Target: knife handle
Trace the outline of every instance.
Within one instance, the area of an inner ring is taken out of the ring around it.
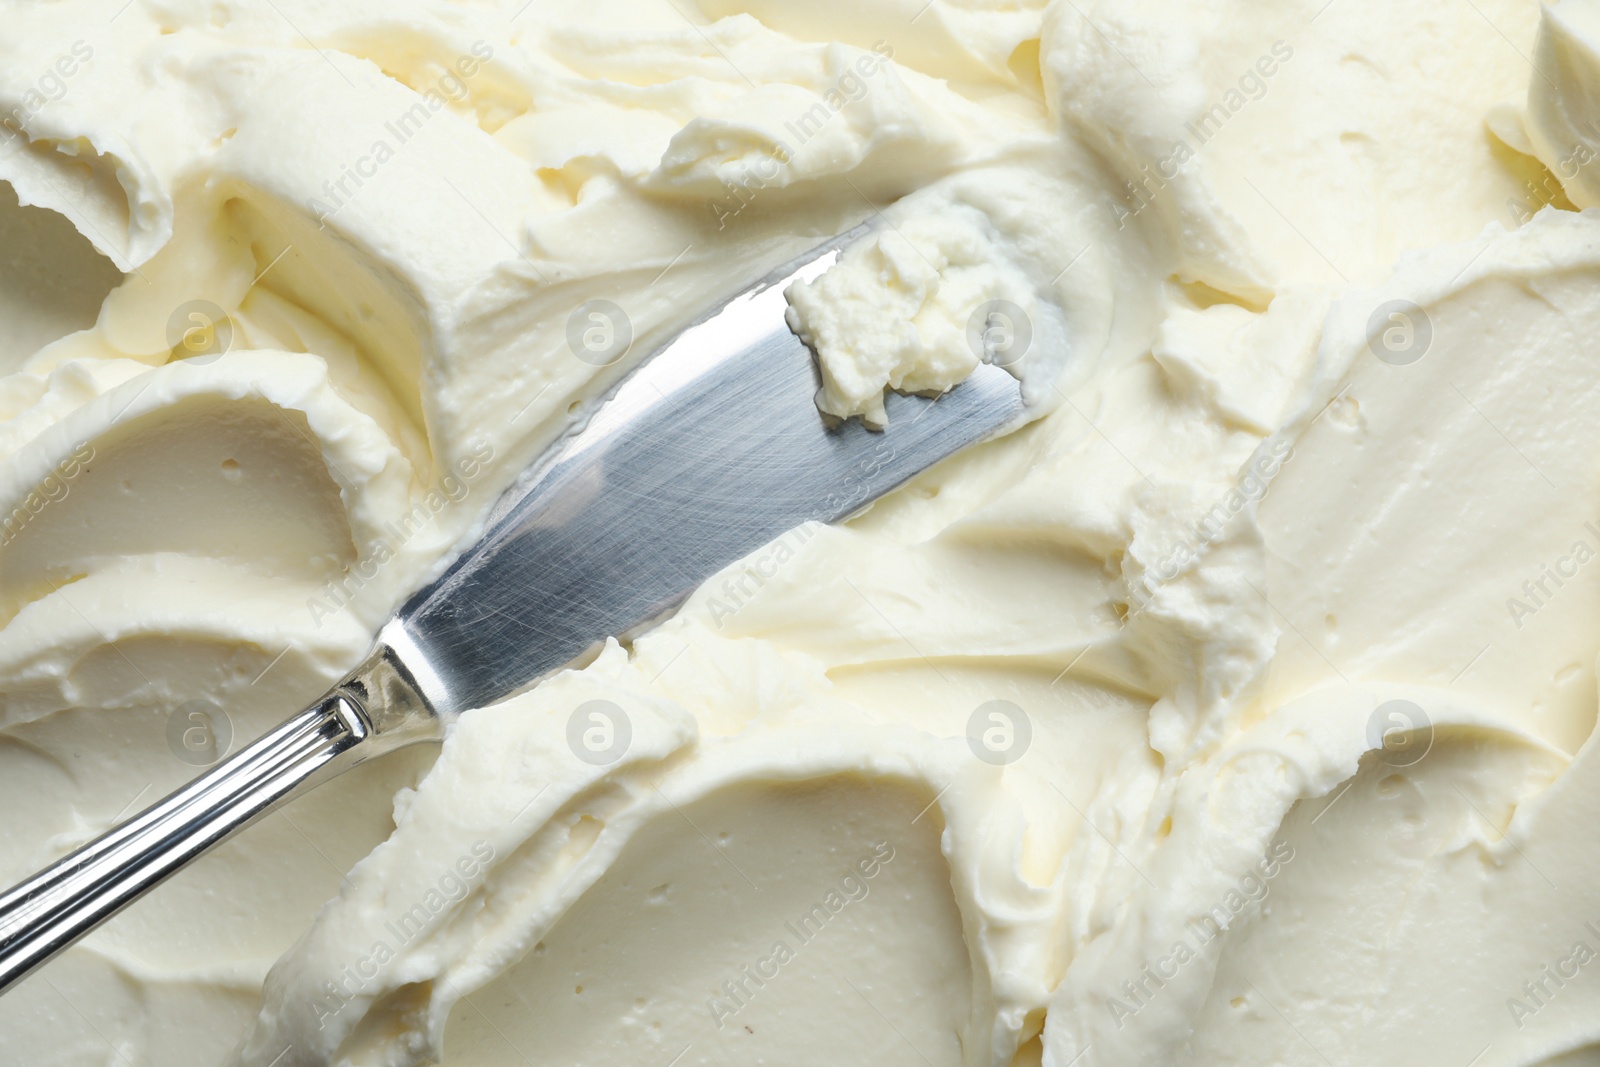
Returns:
[[[441,737],[443,724],[421,696],[395,652],[381,643],[366,660],[318,702],[160,801],[0,896],[0,994],[186,864],[279,805],[358,763],[413,742]]]

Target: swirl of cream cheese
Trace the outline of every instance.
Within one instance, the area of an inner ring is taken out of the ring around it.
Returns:
[[[819,417],[883,423],[885,389],[939,394],[990,360],[1022,379],[1030,424],[950,459],[845,523],[794,529],[708,581],[669,621],[513,699],[463,715],[444,742],[360,767],[215,850],[0,999],[0,1065],[867,1064],[989,1067],[1214,1064],[1581,1065],[1600,1053],[1595,653],[1600,650],[1599,216],[1593,215],[1600,35],[1592,3],[1171,0],[597,0],[518,3],[0,0],[0,811],[0,879],[25,877],[312,700],[365,652],[376,628],[474,535],[501,489],[659,340],[788,256],[867,220],[875,229],[817,281],[790,289],[790,321],[820,359]]]

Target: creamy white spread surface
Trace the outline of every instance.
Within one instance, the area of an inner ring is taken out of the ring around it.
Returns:
[[[796,529],[711,580],[666,624],[518,697],[462,716],[445,741],[371,763],[270,814],[0,998],[0,1066],[403,1065],[1419,1065],[1487,1067],[1600,1064],[1600,764],[1593,744],[1600,609],[1600,223],[1600,63],[1600,4],[1514,0],[1103,0],[535,0],[0,2],[0,881],[24,878],[301,708],[358,661],[395,607],[441,568],[519,471],[659,340],[776,264],[864,221],[874,228],[818,280],[789,290],[790,323],[820,355],[819,417],[883,424],[885,389],[941,394],[988,360],[1020,377],[1033,421],[941,464],[845,524]]]

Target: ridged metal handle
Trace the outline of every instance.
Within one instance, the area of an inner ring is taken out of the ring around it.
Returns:
[[[199,855],[268,812],[274,806],[367,759],[416,741],[439,738],[443,725],[417,690],[408,670],[391,649],[381,644],[366,661],[316,704],[157,803],[0,896],[0,994]]]

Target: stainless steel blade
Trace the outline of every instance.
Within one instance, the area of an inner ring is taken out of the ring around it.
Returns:
[[[887,430],[873,433],[854,421],[830,430],[813,401],[821,382],[811,352],[785,325],[786,285],[824,272],[852,233],[780,269],[675,338],[628,378],[579,433],[498,506],[485,535],[438,580],[407,603],[383,637],[400,652],[430,703],[445,715],[497,701],[571,662],[609,636],[626,635],[679,605],[709,576],[803,522],[844,518],[938,461],[1020,419],[1024,407],[1016,378],[988,364],[939,399],[890,395]]]

